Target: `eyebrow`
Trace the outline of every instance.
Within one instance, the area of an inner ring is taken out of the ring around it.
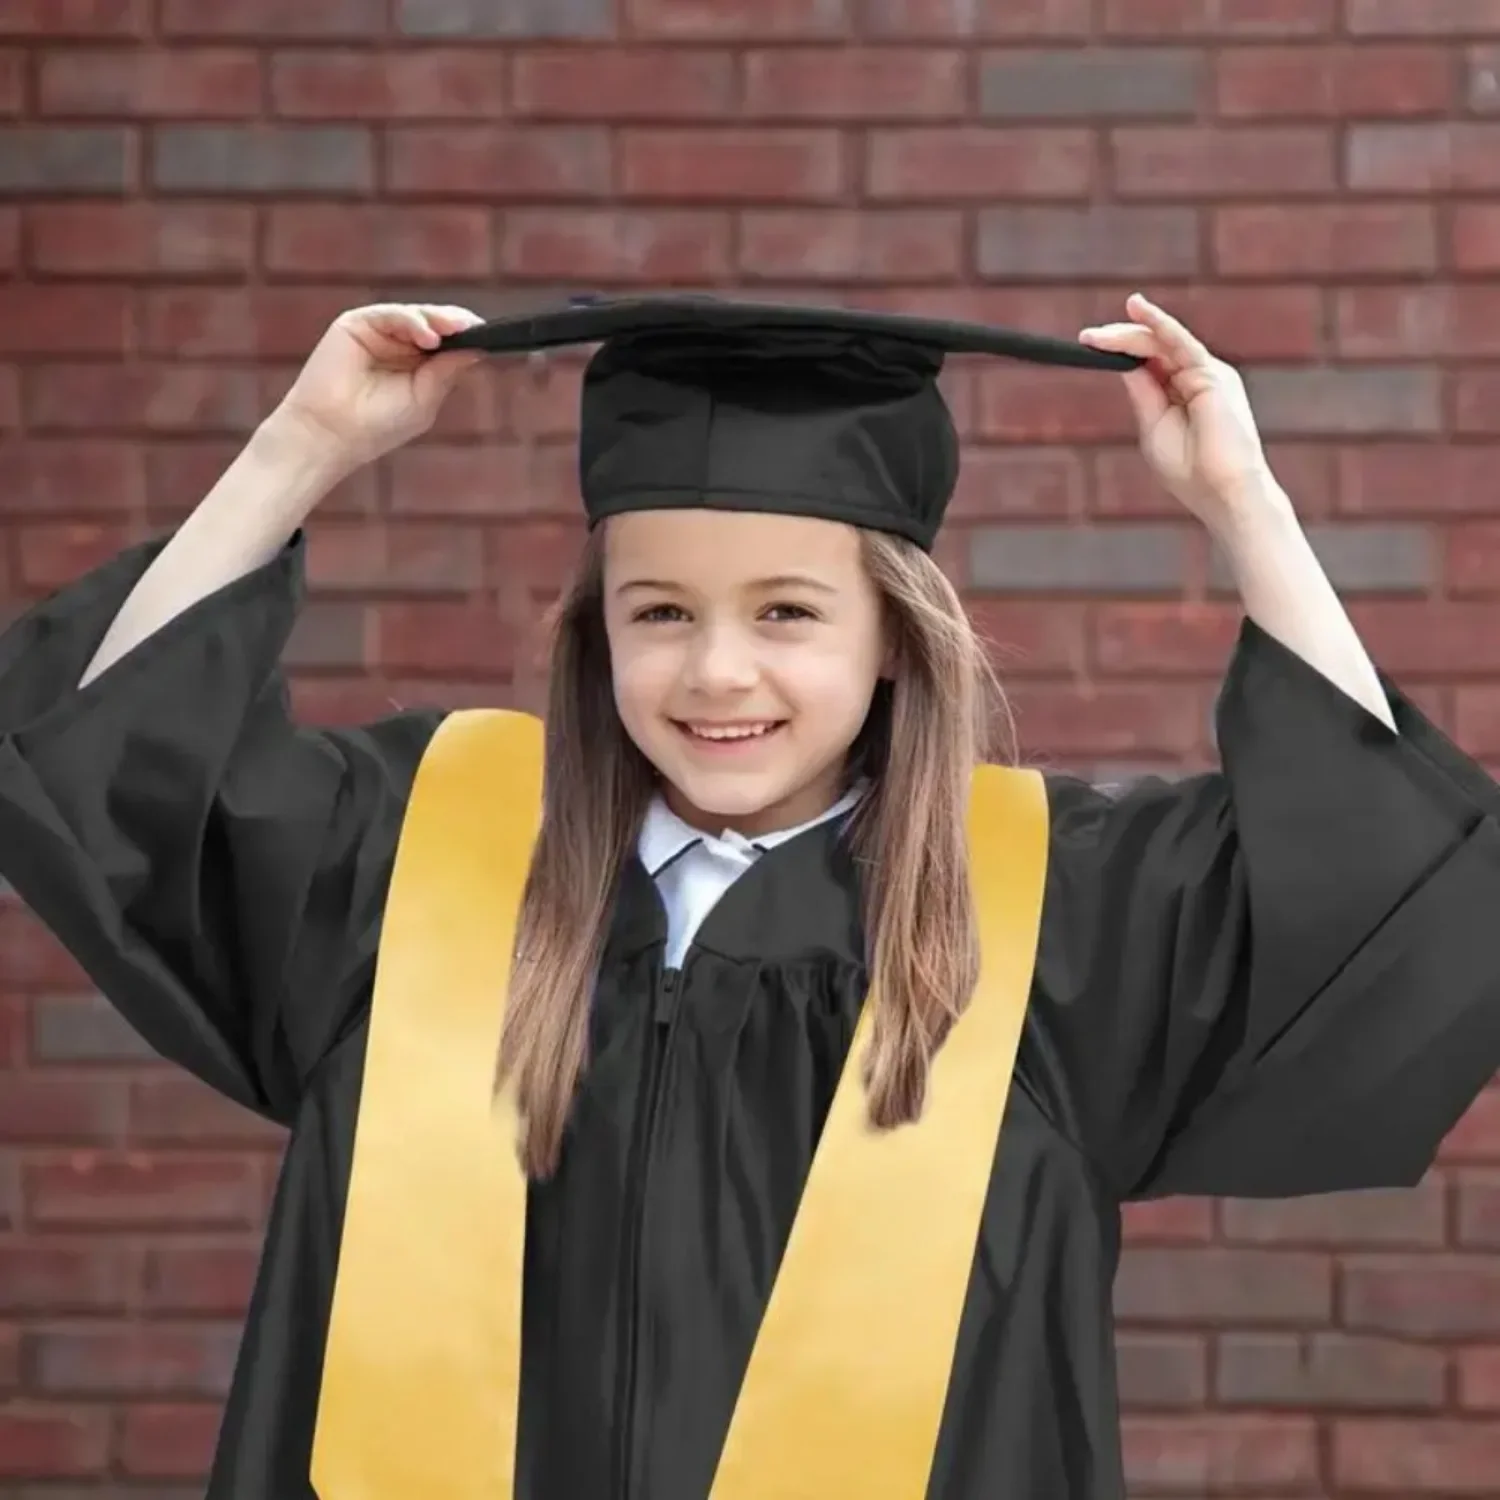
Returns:
[[[801,574],[781,574],[750,581],[745,587],[756,590],[768,590],[777,588],[800,587],[827,594],[834,594],[839,592],[834,586],[813,577]],[[633,591],[652,590],[670,592],[682,592],[682,585],[667,581],[645,578],[628,580],[617,587],[616,593],[623,594]]]

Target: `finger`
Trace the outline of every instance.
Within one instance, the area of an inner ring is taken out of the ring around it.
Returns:
[[[1139,293],[1134,293],[1127,301],[1127,310],[1157,334],[1173,362],[1182,365],[1207,365],[1212,359],[1210,352],[1180,321]]]
[[[1099,349],[1146,358],[1161,358],[1164,352],[1161,342],[1151,329],[1138,324],[1118,323],[1083,329],[1079,335],[1080,341]]]
[[[1143,433],[1151,430],[1167,415],[1172,403],[1160,380],[1148,368],[1125,372],[1122,377],[1127,396]]]
[[[435,348],[440,341],[440,335],[429,323],[419,308],[399,304],[378,304],[364,311],[363,320],[371,330],[423,349]]]
[[[443,335],[453,334],[483,324],[486,320],[479,314],[469,309],[457,306],[445,305],[430,306],[424,305],[421,309],[429,325]]]

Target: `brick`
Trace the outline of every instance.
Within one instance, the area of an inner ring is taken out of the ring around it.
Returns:
[[[1336,29],[1338,0],[1103,0],[1101,20],[1106,35],[1143,38],[1184,34],[1242,39],[1302,37],[1331,33]]]
[[[1307,536],[1335,588],[1343,592],[1423,593],[1435,581],[1439,570],[1432,534],[1424,528],[1413,526],[1340,526],[1307,526]],[[1223,554],[1216,548],[1212,555],[1208,587],[1218,591],[1231,591],[1235,586],[1232,573]]]
[[[72,1408],[50,1404],[24,1408],[18,1403],[0,1408],[0,1478],[28,1479],[40,1475],[61,1479],[103,1475],[109,1452],[110,1412],[101,1408]]]
[[[303,37],[365,39],[377,39],[385,30],[386,0],[322,0],[315,6],[299,0],[220,0],[208,7],[195,0],[161,0],[160,31],[166,37],[239,37],[256,40]]]
[[[129,347],[133,324],[130,292],[108,286],[70,287],[17,285],[0,287],[0,358],[21,355],[121,355]]]
[[[26,1012],[20,997],[7,998],[0,997],[0,1070],[22,1067],[26,1059]]]
[[[366,663],[371,616],[360,604],[315,601],[303,609],[290,637],[284,659],[288,667],[292,670],[358,668]]]
[[[144,36],[150,29],[149,7],[145,0],[9,0],[0,10],[0,34],[52,37],[77,36],[93,39],[107,35],[124,38]]]
[[[1349,288],[1336,293],[1333,308],[1337,352],[1348,358],[1404,359],[1479,358],[1500,356],[1500,290],[1491,285],[1449,285]]]
[[[0,986],[19,992],[43,991],[56,987],[76,987],[79,976],[78,967],[59,942],[27,911],[13,904],[0,905]]]
[[[1447,121],[1418,123],[1349,125],[1345,146],[1345,177],[1349,190],[1388,193],[1483,192],[1500,188],[1500,121]]]
[[[50,1072],[28,1072],[7,1079],[0,1100],[0,1138],[10,1143],[32,1144],[113,1145],[121,1139],[126,1117],[126,1090],[122,1079],[59,1076]]]
[[[978,432],[986,439],[1040,443],[1126,439],[1135,435],[1134,419],[1114,380],[1101,380],[1098,372],[1045,367],[997,366],[982,370],[978,382]]]
[[[301,358],[314,346],[336,316],[358,299],[348,288],[194,288],[146,293],[141,318],[141,348],[148,354],[171,354],[184,359],[254,356],[265,358]]]
[[[1441,47],[1367,46],[1236,47],[1216,58],[1215,90],[1218,114],[1229,119],[1325,116],[1330,118],[1429,115],[1450,109],[1454,103],[1454,77],[1449,56]]]
[[[21,1342],[19,1329],[0,1326],[0,1395],[8,1396],[19,1388],[21,1377]]]
[[[505,114],[508,100],[507,59],[502,52],[433,48],[407,52],[375,53],[326,49],[279,52],[270,64],[270,98],[274,112],[286,118],[379,120],[422,118],[482,119]]]
[[[866,190],[873,199],[958,200],[1023,197],[1048,199],[1083,198],[1095,183],[1095,144],[1088,131],[1066,127],[1006,128],[976,126],[933,127],[871,131],[867,145]]]
[[[1493,1424],[1435,1420],[1340,1420],[1333,1428],[1332,1471],[1337,1484],[1361,1491],[1408,1496],[1420,1490],[1455,1495],[1492,1496],[1496,1472],[1500,1472],[1500,1430]]]
[[[513,64],[514,110],[517,116],[547,119],[611,121],[615,120],[707,118],[727,115],[735,108],[738,92],[736,58],[727,51],[612,46],[603,48],[575,47],[518,53]]]
[[[950,519],[1022,519],[1082,517],[1086,475],[1079,454],[1063,449],[1027,449],[1008,446],[991,448],[969,446],[963,452],[958,484],[948,512]]]
[[[484,277],[492,269],[494,252],[490,212],[482,208],[432,205],[341,205],[308,203],[271,206],[266,219],[264,267],[275,276],[316,277]]]
[[[983,209],[978,216],[976,266],[983,276],[1010,279],[1069,280],[1120,277],[1148,280],[1192,276],[1200,269],[1200,229],[1198,212],[1191,208],[1095,204],[1084,207],[1024,206]]]
[[[675,40],[716,39],[747,41],[809,37],[838,37],[852,29],[853,11],[862,0],[623,0],[629,28],[634,34]]]
[[[138,1271],[135,1254],[121,1243],[30,1238],[0,1242],[0,1313],[47,1317],[112,1313],[123,1310],[134,1297]]]
[[[153,1159],[133,1155],[76,1153],[68,1159],[34,1163],[23,1169],[23,1187],[28,1197],[33,1223],[42,1228],[124,1228],[139,1229],[190,1225],[246,1227],[258,1222],[260,1206],[259,1181],[252,1163],[244,1158],[195,1152]]]
[[[1123,1253],[1115,1287],[1115,1306],[1119,1318],[1162,1323],[1225,1321],[1244,1323],[1314,1324],[1327,1320],[1333,1305],[1333,1265],[1329,1256],[1288,1251],[1205,1249],[1151,1249],[1132,1246]]]
[[[819,48],[776,48],[750,52],[744,59],[743,107],[750,116],[765,118],[823,118],[847,120],[962,117],[969,108],[968,59],[960,50],[845,46]]]
[[[1438,238],[1435,211],[1428,205],[1340,203],[1291,207],[1272,205],[1235,205],[1214,210],[1212,234],[1213,252],[1219,272],[1233,277],[1345,276],[1435,271],[1438,264]]]
[[[243,127],[173,125],[156,131],[152,160],[152,178],[157,189],[168,192],[318,193],[367,191],[374,185],[375,163],[371,133],[358,127],[260,125]]]
[[[1473,1250],[1500,1250],[1500,1172],[1462,1172],[1455,1177],[1454,1184],[1458,1210],[1456,1219],[1457,1241],[1459,1248]]]
[[[1204,98],[1205,65],[1202,54],[1188,49],[1105,48],[987,53],[981,60],[979,80],[979,108],[981,115],[1002,119],[1160,117],[1195,116]]]
[[[1500,1412],[1500,1345],[1492,1349],[1459,1350],[1456,1354],[1458,1397],[1459,1405],[1466,1409],[1488,1412]]]
[[[1346,369],[1310,369],[1262,367],[1242,372],[1262,431],[1271,435],[1431,433],[1440,431],[1442,420],[1441,388],[1435,371],[1412,368],[1382,368],[1372,366]]]
[[[55,203],[30,205],[25,213],[25,235],[30,266],[50,276],[114,275],[184,277],[248,272],[254,261],[254,210],[226,204],[137,203]]]
[[[6,502],[13,511],[55,515],[65,508],[72,517],[85,517],[95,514],[139,513],[145,500],[145,472],[140,453],[131,444],[33,440],[14,443],[6,454]]]
[[[459,603],[435,602],[392,603],[381,606],[374,660],[383,670],[414,675],[457,675],[482,679],[506,674],[513,660],[502,622],[493,607],[483,600]]]
[[[1442,1407],[1445,1403],[1446,1359],[1441,1351],[1397,1342],[1329,1333],[1303,1338],[1287,1334],[1224,1333],[1217,1342],[1214,1393],[1219,1403],[1315,1410],[1330,1408],[1405,1410]]]
[[[1127,1479],[1132,1494],[1199,1494],[1258,1489],[1269,1492],[1318,1483],[1317,1427],[1309,1418],[1214,1415],[1173,1417],[1127,1417],[1120,1426]]]
[[[34,1059],[41,1063],[141,1062],[155,1059],[159,1055],[101,995],[39,995],[31,1005],[31,1048]]]
[[[1353,1245],[1422,1248],[1441,1248],[1445,1238],[1445,1193],[1442,1181],[1430,1178],[1414,1189],[1349,1192],[1281,1201],[1229,1200],[1222,1205],[1223,1232],[1226,1240],[1250,1243],[1283,1243],[1324,1246]]]
[[[1344,1266],[1340,1291],[1340,1322],[1350,1330],[1398,1335],[1424,1339],[1451,1338],[1483,1339],[1500,1333],[1500,1265],[1493,1256],[1349,1257]]]
[[[866,32],[874,36],[1009,38],[1032,41],[1087,37],[1092,27],[1092,0],[865,0],[860,19]]]
[[[1023,747],[1030,756],[1065,757],[1070,760],[1178,758],[1197,749],[1208,714],[1208,702],[1195,692],[1177,691],[1159,684],[1141,688],[1115,685],[1089,686],[1081,691],[1077,686],[1017,682],[1010,694]]]
[[[20,49],[0,49],[0,115],[15,116],[25,112],[28,95],[28,55]]]
[[[1477,114],[1490,115],[1500,112],[1500,47],[1491,45],[1469,48],[1465,61],[1465,78],[1464,101],[1469,109]]]
[[[1500,625],[1500,609],[1488,602],[1475,601],[1351,600],[1349,612],[1371,653],[1392,676],[1401,677],[1418,672],[1438,676],[1500,672],[1500,643],[1494,636]]]
[[[0,1230],[10,1230],[19,1226],[22,1216],[22,1195],[18,1153],[0,1146]]]
[[[969,576],[976,587],[1008,592],[1043,593],[1100,591],[1122,593],[1175,591],[1182,586],[1187,532],[1181,528],[1120,526],[1104,528],[1006,526],[975,529],[970,546]]]
[[[588,37],[614,34],[614,0],[397,0],[396,23],[399,32],[416,37],[463,36],[476,38],[549,37]]]
[[[1092,659],[1100,672],[1120,676],[1212,676],[1223,672],[1239,634],[1242,616],[1238,607],[1176,601],[1169,603],[1100,604],[1093,610]]]
[[[500,229],[499,267],[505,276],[554,282],[560,278],[586,282],[642,281],[655,285],[700,285],[728,276],[732,265],[732,221],[727,214],[706,211],[579,209],[561,208],[549,211],[514,210],[504,214]]]
[[[64,195],[68,194],[123,193],[131,186],[135,144],[134,133],[126,128],[83,126],[56,126],[0,125],[0,193]]]
[[[620,140],[619,188],[628,197],[673,200],[717,199],[744,202],[786,202],[828,200],[840,196],[846,181],[845,153],[840,135],[834,130],[767,127],[755,131],[711,128],[692,130],[624,130]]]
[[[1202,1337],[1140,1334],[1126,1332],[1116,1337],[1117,1382],[1123,1406],[1136,1410],[1190,1408],[1202,1405],[1207,1395],[1207,1352]]]
[[[1351,34],[1361,36],[1399,35],[1456,36],[1500,30],[1500,7],[1495,0],[1444,0],[1439,4],[1426,4],[1421,0],[1345,0],[1345,24]]]
[[[1326,355],[1326,310],[1320,289],[1306,286],[1203,286],[1184,287],[1167,298],[1169,311],[1187,323],[1218,356],[1237,366],[1253,361],[1316,360]],[[1123,307],[1113,306],[1104,309],[1104,319],[1112,320],[1123,315]]]
[[[0,207],[0,270],[13,275],[20,269],[22,262],[22,221],[19,209]]]
[[[533,126],[529,127],[396,127],[388,132],[387,183],[392,191],[407,195],[478,196],[492,202],[513,199],[551,199],[585,197],[608,192],[611,174],[611,142],[602,128]]]
[[[1492,271],[1500,267],[1500,205],[1481,203],[1455,203],[1451,209],[1451,224],[1452,256],[1454,269],[1461,272]]]
[[[192,1076],[176,1073],[139,1080],[130,1085],[128,1103],[128,1133],[130,1142],[137,1145],[179,1145],[260,1147],[281,1145],[284,1132],[261,1117],[212,1091]]]
[[[506,517],[552,513],[570,515],[577,512],[576,456],[571,446],[552,452],[530,446],[449,445],[436,443],[405,449],[391,457],[391,507],[394,514],[434,517]]]
[[[142,1310],[154,1314],[206,1316],[235,1316],[243,1313],[249,1301],[260,1257],[254,1244],[239,1245],[193,1246],[165,1245],[147,1252],[141,1298]],[[388,703],[378,712],[389,712]]]
[[[1123,197],[1180,198],[1223,198],[1303,195],[1334,192],[1338,183],[1333,131],[1309,127],[1271,125],[1233,128],[1154,126],[1122,126],[1111,133],[1115,187]]]
[[[170,523],[184,518],[212,488],[239,451],[239,443],[217,441],[177,440],[144,446],[147,480],[148,510],[153,523]],[[379,483],[379,466],[365,466],[336,487],[319,505],[320,517],[372,513],[376,506]]]
[[[964,225],[960,213],[940,210],[769,210],[744,213],[740,222],[738,265],[741,272],[751,279],[805,283],[809,281],[897,283],[948,280],[961,274],[964,256]]]
[[[218,1403],[193,1405],[134,1405],[124,1411],[117,1453],[119,1466],[127,1476],[149,1478],[197,1478],[208,1472],[221,1421]]]
[[[1472,754],[1493,757],[1500,754],[1500,684],[1471,685],[1457,688],[1454,721],[1456,739]],[[1500,1160],[1500,1148],[1490,1150],[1490,1156]],[[1457,1144],[1461,1144],[1465,1137],[1459,1136]]]
[[[972,625],[989,650],[990,658],[1004,679],[1016,676],[1081,676],[1086,661],[1085,606],[1080,603],[1050,601],[1041,606],[1017,600],[970,593],[964,601]]]
[[[252,370],[201,365],[133,365],[129,366],[59,364],[40,366],[29,372],[27,419],[36,430],[87,430],[94,434],[138,430],[191,432],[212,431],[249,432],[263,416],[258,383]]]
[[[79,116],[99,115],[132,118],[232,118],[259,114],[262,88],[260,58],[250,50],[175,49],[168,51],[85,50],[73,48],[40,58],[37,88],[40,113]]]
[[[394,521],[381,524],[330,524],[309,532],[308,577],[313,589],[329,592],[391,592],[405,594],[465,594],[483,585],[484,535],[477,527],[439,526]]]
[[[1341,511],[1350,514],[1426,518],[1435,513],[1458,514],[1486,511],[1491,481],[1500,450],[1480,443],[1476,446],[1392,441],[1350,447],[1340,452],[1338,487]]]
[[[35,1333],[28,1338],[28,1361],[36,1391],[46,1396],[199,1396],[221,1398],[227,1393],[240,1341],[239,1329],[232,1325],[185,1328],[130,1326],[108,1329],[60,1329]]]
[[[1496,430],[1496,417],[1500,410],[1500,368],[1459,368],[1449,374],[1451,422],[1451,430],[1457,434],[1487,437]]]

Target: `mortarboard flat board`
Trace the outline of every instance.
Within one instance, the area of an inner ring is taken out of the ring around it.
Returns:
[[[490,321],[445,338],[439,348],[529,354],[572,345],[599,344],[585,371],[580,418],[580,487],[589,524],[625,511],[672,508],[751,510],[812,516],[899,534],[930,550],[956,483],[960,458],[956,430],[936,379],[948,354],[986,355],[1047,365],[1111,371],[1133,370],[1142,362],[1066,340],[990,326],[850,309],[675,295],[576,299],[563,305]]]

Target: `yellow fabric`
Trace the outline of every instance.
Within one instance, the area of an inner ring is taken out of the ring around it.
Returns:
[[[321,1500],[512,1500],[517,1423],[526,1184],[516,1159],[514,1102],[492,1103],[492,1080],[519,904],[540,817],[542,726],[525,715],[476,710],[448,717],[422,761],[402,833],[383,929],[349,1194],[316,1430],[312,1479]],[[983,941],[981,980],[968,1010],[936,1058],[927,1110],[919,1127],[878,1134],[865,1127],[859,1064],[869,1038],[862,1019],[816,1156],[734,1417],[710,1500],[923,1499],[1033,971],[1046,866],[1047,806],[1038,774],[987,767],[976,773],[970,812],[972,879]]]

